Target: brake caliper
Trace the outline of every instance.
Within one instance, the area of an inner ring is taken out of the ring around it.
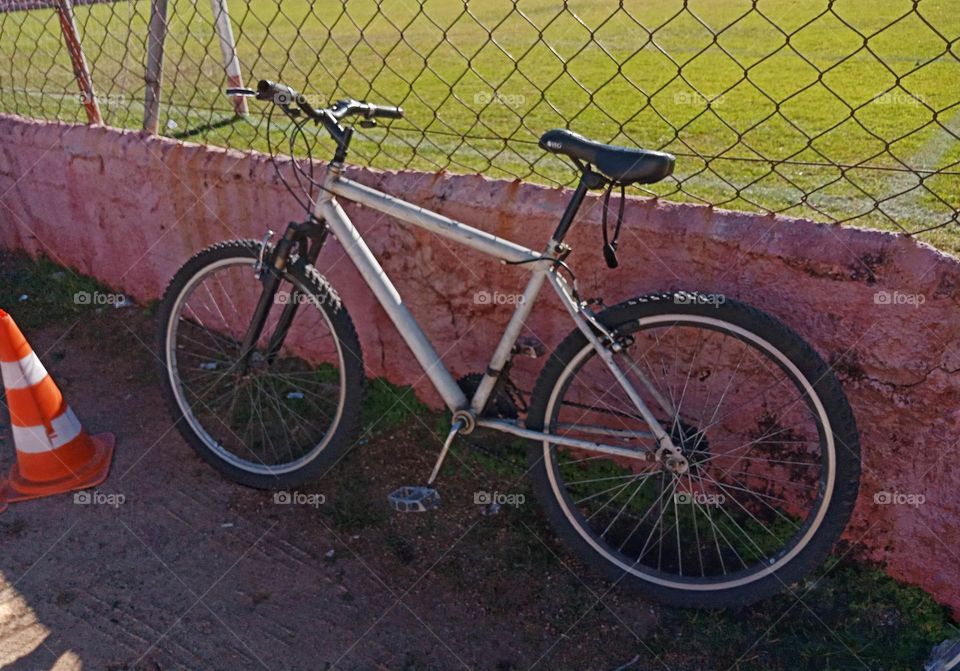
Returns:
[[[274,233],[272,230],[268,230],[261,242],[256,263],[254,269],[255,276],[259,278],[261,277],[264,265],[264,258],[270,239]]]

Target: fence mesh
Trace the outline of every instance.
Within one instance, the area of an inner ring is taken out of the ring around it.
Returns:
[[[929,239],[951,248],[960,202],[960,53],[960,15],[948,0],[812,0],[606,1],[488,0],[482,3],[396,0],[353,0],[349,3],[235,0],[228,5],[242,74],[248,82],[263,78],[283,81],[323,104],[345,96],[405,106],[406,119],[366,131],[354,142],[352,160],[386,168],[445,169],[568,184],[574,176],[568,165],[537,148],[538,137],[547,129],[565,126],[597,140],[669,151],[678,156],[676,175],[649,190],[659,196],[745,210],[781,213],[916,233],[938,229]],[[214,17],[221,0],[168,0],[160,133],[236,148],[264,149],[262,104],[253,102],[248,117],[235,117],[232,102],[222,94],[227,81]],[[34,117],[86,121],[53,0],[0,0],[0,111]],[[73,10],[105,123],[137,129],[143,121],[149,0],[77,3]]]

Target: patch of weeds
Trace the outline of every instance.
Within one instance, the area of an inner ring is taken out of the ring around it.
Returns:
[[[447,410],[434,415],[433,432],[442,443],[445,439],[450,431],[452,419],[452,413]]]
[[[357,491],[352,489],[347,492],[341,492],[337,497],[335,504],[330,507],[333,525],[342,532],[355,532],[371,526],[380,525],[386,518],[384,512],[378,507],[372,505],[365,491]]]
[[[478,429],[473,433],[458,439],[455,443],[465,464],[475,471],[479,470],[505,480],[512,481],[525,475],[528,467],[526,452],[527,441],[488,429]]]
[[[807,584],[793,589],[804,602],[800,606],[790,593],[769,599],[749,608],[723,611],[705,611],[664,609],[659,627],[648,641],[655,652],[662,655],[675,650],[676,639],[682,636],[689,651],[704,651],[696,661],[704,667],[728,668],[732,665],[745,671],[814,670],[869,667],[894,671],[919,669],[934,645],[958,633],[946,610],[918,588],[899,584],[876,568],[849,563],[835,564],[833,571],[828,567],[817,573],[813,590]],[[758,641],[757,636],[769,629],[768,633]]]
[[[511,486],[510,495],[522,495],[525,501],[518,506],[502,505],[497,514],[482,518],[470,533],[470,551],[474,556],[464,560],[470,563],[470,576],[461,575],[461,562],[442,562],[436,569],[458,583],[466,578],[465,586],[471,586],[476,579],[495,581],[503,577],[524,578],[532,574],[542,575],[557,571],[560,565],[557,557],[563,556],[563,551],[551,530],[547,528],[527,487],[521,484]],[[480,515],[479,505],[476,514]]]
[[[552,531],[545,523],[530,488],[525,486],[517,492],[523,496],[523,502],[515,507],[511,506],[502,508],[500,514],[504,519],[506,532],[508,536],[501,551],[505,567],[511,570],[544,572],[556,569],[559,564],[558,557],[563,556],[563,550]]]
[[[473,532],[486,557],[481,568],[487,573],[546,571],[555,569],[558,563],[554,555],[560,552],[554,537],[541,515],[527,476],[526,441],[489,430],[482,429],[455,442],[458,459],[448,459],[447,464],[468,480],[473,491],[466,492],[476,506],[476,514],[481,514],[481,505],[489,508],[490,502],[499,504],[498,513],[483,520]]]
[[[429,412],[428,408],[417,398],[412,388],[408,386],[401,387],[394,385],[382,378],[375,378],[367,381],[364,396],[364,405],[362,415],[362,432],[378,433],[394,428],[414,416],[426,416]]]
[[[116,299],[119,294],[110,290],[91,277],[74,272],[57,264],[43,256],[34,261],[24,255],[5,252],[1,254],[4,262],[0,271],[0,305],[12,313],[20,328],[30,328],[48,324],[76,320],[80,315],[100,307],[112,307],[107,301]]]
[[[151,318],[157,314],[161,301],[158,299],[150,299],[143,307],[144,315]]]
[[[376,505],[371,496],[369,481],[358,466],[356,461],[349,458],[337,467],[338,488],[327,498],[327,504],[324,508],[334,527],[344,533],[355,532],[368,527],[382,524],[386,519],[386,510],[384,505]]]

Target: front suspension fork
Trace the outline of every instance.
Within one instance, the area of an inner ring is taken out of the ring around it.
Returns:
[[[283,273],[287,266],[293,246],[297,245],[301,254],[311,266],[318,257],[327,236],[326,228],[318,226],[318,222],[312,220],[304,223],[290,223],[283,237],[278,242],[269,260],[258,269],[263,287],[252,318],[241,345],[241,355],[239,359],[240,375],[246,374],[249,368],[249,360],[264,329],[269,313],[281,284]],[[267,346],[266,357],[268,363],[272,363],[283,344],[303,296],[301,291],[295,287],[291,293],[290,300],[284,308]]]

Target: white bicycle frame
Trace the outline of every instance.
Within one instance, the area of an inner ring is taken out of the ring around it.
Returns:
[[[329,167],[313,215],[325,222],[378,300],[451,412],[468,411],[478,425],[523,437],[603,453],[636,458],[644,453],[636,450],[527,429],[516,421],[482,417],[482,412],[545,282],[552,286],[579,329],[593,346],[650,428],[650,432],[609,431],[621,435],[655,440],[659,448],[676,451],[671,440],[615,360],[614,349],[604,344],[596,331],[610,335],[573,296],[566,281],[555,271],[555,259],[549,254],[557,249],[560,241],[552,238],[540,253],[371,188],[342,176],[342,165],[333,162]],[[468,399],[403,301],[397,290],[337,200],[335,195],[393,217],[403,223],[416,226],[506,262],[522,262],[531,266],[531,276],[472,399]],[[635,374],[668,413],[671,407],[639,370]]]

